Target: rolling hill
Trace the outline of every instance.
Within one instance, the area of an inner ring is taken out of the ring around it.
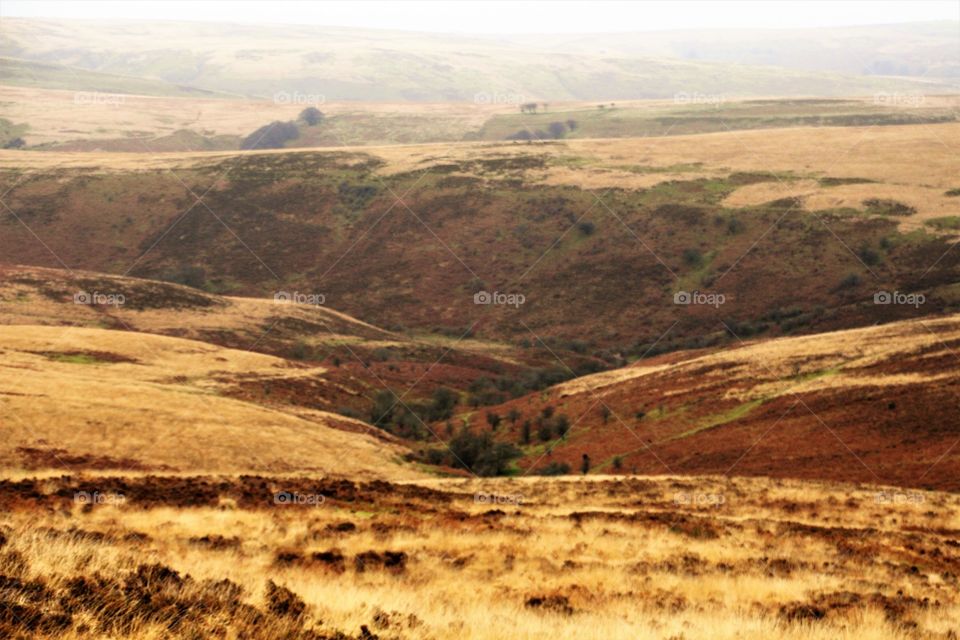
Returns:
[[[376,395],[389,387],[399,395],[398,407],[415,407],[428,402],[440,387],[464,394],[479,379],[505,375],[518,377],[534,374],[543,363],[508,345],[477,340],[465,335],[422,334],[413,336],[380,329],[320,304],[298,303],[298,292],[278,292],[282,299],[221,296],[173,283],[79,271],[0,265],[0,326],[100,330],[131,333],[130,341],[141,335],[174,337],[213,347],[265,355],[285,360],[291,369],[304,369],[302,376],[234,376],[223,395],[283,411],[334,412],[350,419],[335,421],[336,427],[356,431],[370,431],[359,420],[368,421]]]
[[[304,471],[349,473],[363,476],[418,476],[415,470],[398,465],[403,448],[367,433],[367,426],[345,417],[316,410],[268,407],[230,397],[232,387],[247,380],[266,385],[320,378],[324,369],[293,365],[279,358],[217,347],[196,341],[101,329],[25,326],[0,326],[2,337],[0,399],[5,437],[0,457],[5,468],[74,469],[116,469],[140,471]]]
[[[957,89],[955,27],[945,24],[867,28],[816,34],[801,30],[784,33],[751,33],[719,38],[708,34],[626,34],[616,37],[504,38],[282,25],[248,25],[163,22],[85,22],[5,18],[0,54],[33,63],[54,64],[101,73],[150,79],[212,91],[266,97],[279,93],[321,95],[327,100],[440,102],[474,102],[482,94],[486,100],[616,100],[672,97],[679,92],[729,95],[860,95],[886,91],[933,93]],[[70,73],[53,73],[44,86],[59,87],[70,81]],[[896,33],[899,47],[871,47]],[[10,83],[36,81],[16,73]],[[856,62],[834,62],[847,57]]]
[[[956,180],[960,167],[952,150],[960,132],[956,124],[748,131],[645,139],[561,141],[542,144],[485,143],[250,153],[106,154],[0,153],[7,216],[0,221],[0,250],[10,262],[163,279],[187,272],[199,274],[197,286],[222,294],[270,297],[278,290],[322,293],[330,307],[393,330],[462,336],[468,333],[528,350],[521,360],[553,358],[538,345],[541,338],[563,355],[584,354],[612,365],[660,351],[723,344],[730,340],[721,320],[743,337],[811,333],[956,310],[959,255],[953,248]],[[923,294],[924,307],[873,304],[880,290]],[[676,305],[673,296],[681,291],[723,294],[723,305]],[[482,291],[522,294],[523,305],[475,305],[474,295]]]
[[[955,419],[960,405],[960,314],[801,337],[742,342],[727,349],[677,353],[639,362],[629,367],[593,374],[485,411],[505,416],[513,410],[520,416],[502,425],[494,436],[500,440],[523,444],[523,421],[532,422],[519,466],[528,472],[560,463],[575,471],[588,454],[591,472],[714,474],[821,479],[953,490],[960,489],[955,471],[960,463],[960,430]],[[475,430],[490,430],[481,411],[465,415]],[[569,432],[558,438],[557,419],[563,414],[569,421]]]

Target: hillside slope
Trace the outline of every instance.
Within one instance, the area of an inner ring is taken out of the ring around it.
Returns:
[[[812,333],[957,309],[960,302],[960,253],[952,249],[960,162],[952,149],[960,139],[960,124],[889,127],[801,128],[625,140],[575,140],[542,144],[479,143],[229,154],[110,154],[0,153],[0,179],[11,214],[0,219],[0,255],[19,263],[161,278],[187,270],[203,274],[198,286],[233,295],[270,297],[279,290],[324,294],[329,306],[382,327],[481,337],[530,347],[543,338],[555,349],[592,353],[613,364],[657,350],[709,346],[728,340],[721,319],[743,336]],[[874,295],[881,290],[923,293],[925,305],[874,305]],[[673,304],[675,293],[698,291],[724,295],[721,306]],[[523,294],[520,306],[474,304],[480,291]]]
[[[530,420],[532,437],[519,466],[533,471],[552,463],[565,463],[579,469],[584,453],[591,459],[591,472],[701,473],[825,479],[960,490],[960,431],[956,417],[960,408],[960,314],[808,336],[762,341],[738,342],[739,346],[714,352],[678,353],[640,362],[628,367],[581,378],[489,410],[503,416],[515,409],[521,417],[499,429],[496,438],[523,444],[522,422]],[[561,413],[571,421],[564,438],[549,430]],[[477,430],[489,429],[481,412],[464,415]],[[545,439],[537,437],[547,424]]]
[[[4,467],[61,470],[83,468],[232,472],[255,470],[278,472],[309,470],[367,477],[416,477],[418,473],[397,463],[404,449],[388,442],[380,432],[370,436],[367,426],[342,416],[301,408],[267,407],[229,397],[244,380],[268,385],[300,380],[322,380],[323,369],[294,363],[266,355],[222,348],[194,341],[129,332],[98,329],[3,325],[0,329],[0,409],[4,432],[0,458]]]
[[[0,325],[93,328],[174,337],[286,359],[295,367],[311,365],[314,374],[273,380],[244,377],[235,380],[228,395],[284,410],[304,408],[367,418],[376,395],[388,388],[395,390],[408,406],[429,398],[440,386],[463,392],[479,378],[508,373],[516,375],[532,370],[532,365],[518,360],[523,353],[507,345],[478,341],[464,335],[409,335],[384,330],[339,312],[326,305],[273,299],[224,296],[173,283],[96,273],[0,264]],[[337,425],[356,431],[365,429],[349,419]],[[294,291],[277,292],[280,296],[310,295]]]

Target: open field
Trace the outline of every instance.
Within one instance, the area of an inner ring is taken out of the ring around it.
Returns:
[[[202,96],[176,97],[73,91],[0,85],[0,117],[15,127],[32,150],[131,152],[144,154],[239,149],[242,139],[269,122],[294,120],[306,106],[319,106],[326,116],[321,126],[300,127],[300,135],[285,146],[299,148],[424,143],[472,140],[503,141],[518,134],[546,141],[556,136],[549,131],[551,123],[564,123],[563,139],[645,137],[792,127],[934,124],[957,121],[960,99],[955,95],[880,93],[857,98],[829,99],[749,99],[721,96],[691,96],[681,93],[669,100],[626,100],[611,104],[591,102],[554,102],[534,113],[521,113],[518,103],[472,102],[414,104],[399,102],[365,103],[327,101],[317,96],[308,104],[284,92],[258,99]]]
[[[94,635],[118,638],[224,637],[329,639],[552,638],[806,638],[953,638],[960,624],[957,552],[960,504],[956,495],[878,487],[712,477],[429,481],[415,484],[368,483],[301,476],[122,476],[84,474],[3,482],[0,522],[0,631],[12,636],[73,639]]]

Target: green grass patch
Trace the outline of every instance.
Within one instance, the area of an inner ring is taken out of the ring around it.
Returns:
[[[710,429],[732,422],[745,416],[765,401],[765,399],[758,399],[737,406],[725,412],[708,416],[697,426],[667,439],[669,441],[683,439],[704,431]]]
[[[912,215],[916,213],[916,209],[910,206],[895,200],[873,198],[862,201],[867,213],[871,215],[892,216],[904,217]]]
[[[926,225],[939,230],[956,230],[960,229],[960,216],[945,216],[934,218],[924,221]]]
[[[818,180],[819,185],[823,187],[830,187],[854,184],[862,184],[875,183],[876,181],[871,179],[852,177],[847,178],[841,177],[823,177]]]
[[[57,353],[46,354],[47,358],[53,361],[75,364],[81,364],[86,365],[103,363],[107,361],[100,360],[89,354],[79,354]]]

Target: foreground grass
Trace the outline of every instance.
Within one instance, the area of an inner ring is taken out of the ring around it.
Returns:
[[[88,477],[4,483],[0,496],[5,508],[0,520],[0,611],[0,634],[25,637],[472,638],[874,638],[955,637],[960,613],[957,579],[958,496],[783,481],[707,478],[657,478],[488,480],[442,480],[397,484],[294,478]],[[276,504],[277,491],[324,497],[314,505]],[[76,491],[114,497],[94,506],[75,502]]]

